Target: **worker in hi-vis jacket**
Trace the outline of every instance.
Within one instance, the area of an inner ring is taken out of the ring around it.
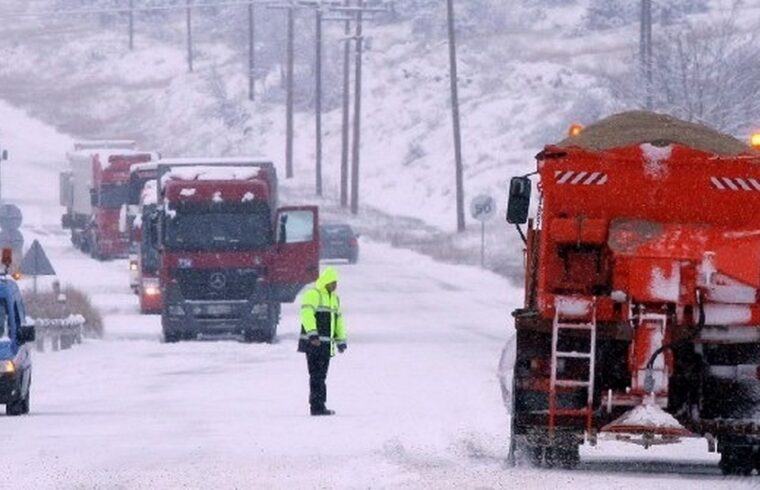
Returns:
[[[327,408],[325,404],[327,396],[326,383],[326,378],[331,357],[335,355],[336,348],[341,354],[347,349],[345,324],[340,309],[340,300],[336,292],[338,279],[338,273],[333,267],[327,267],[318,278],[313,288],[308,290],[303,297],[301,309],[301,334],[297,351],[306,353],[307,362],[310,379],[310,395],[309,399],[312,416],[334,415],[334,411]]]

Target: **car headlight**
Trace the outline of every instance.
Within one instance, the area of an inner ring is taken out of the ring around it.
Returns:
[[[169,306],[168,307],[168,313],[171,315],[177,315],[177,316],[181,315],[185,315],[185,312],[182,306],[178,305],[171,305]]]
[[[160,288],[159,281],[154,278],[147,278],[142,280],[142,287],[145,294],[149,296],[154,296],[160,294]]]
[[[3,360],[5,361],[0,361],[0,373],[5,374],[15,373],[16,369],[15,365],[12,361],[8,360]]]

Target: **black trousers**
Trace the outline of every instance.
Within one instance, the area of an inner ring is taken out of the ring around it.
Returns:
[[[320,352],[309,352],[306,354],[308,370],[310,378],[310,393],[309,402],[312,410],[324,410],[327,396],[326,380],[330,361],[330,355]]]

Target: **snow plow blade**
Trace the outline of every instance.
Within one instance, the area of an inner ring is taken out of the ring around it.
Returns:
[[[647,400],[635,407],[601,429],[599,436],[603,438],[609,438],[629,442],[643,446],[647,448],[653,445],[670,444],[679,442],[682,437],[698,437],[683,426],[671,415],[650,400]]]

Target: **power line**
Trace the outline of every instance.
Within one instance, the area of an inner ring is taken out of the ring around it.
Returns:
[[[156,11],[183,10],[188,7],[185,5],[166,5],[162,6],[146,6],[130,8],[129,6],[123,7],[99,8],[60,10],[29,12],[20,12],[0,14],[0,19],[36,18],[43,17],[68,16],[77,16],[86,15]],[[210,8],[232,6],[247,6],[251,4],[263,4],[268,2],[262,1],[240,0],[227,0],[216,3],[194,3],[192,8]]]

